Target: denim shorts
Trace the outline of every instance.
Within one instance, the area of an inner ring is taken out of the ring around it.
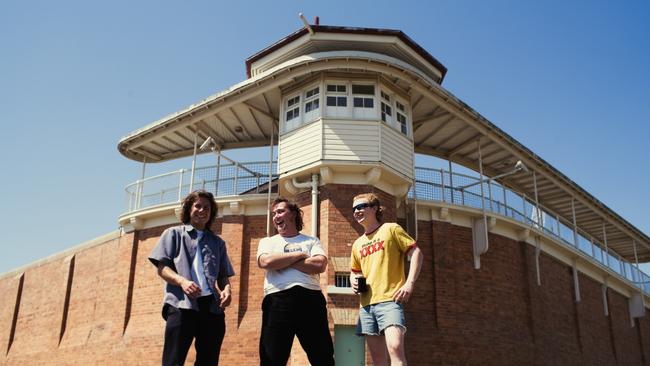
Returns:
[[[402,305],[393,301],[388,301],[361,307],[359,313],[359,319],[356,328],[356,334],[360,336],[363,335],[383,335],[386,328],[390,326],[398,326],[406,330],[404,313]]]

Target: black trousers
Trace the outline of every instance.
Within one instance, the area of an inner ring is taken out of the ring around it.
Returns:
[[[295,335],[308,356],[310,364],[315,366],[326,365],[334,365],[334,349],[328,325],[326,305],[326,301],[321,291],[309,290],[298,285],[286,290],[265,296],[262,306],[263,314],[260,342],[260,365],[265,366],[285,366],[288,360]]]
[[[198,299],[199,311],[180,309],[166,305],[166,323],[162,366],[183,366],[193,339],[195,339],[196,359],[195,366],[211,366],[218,365],[221,345],[225,334],[225,322],[224,315],[217,315],[209,311],[211,302],[216,300],[211,296],[206,296]]]

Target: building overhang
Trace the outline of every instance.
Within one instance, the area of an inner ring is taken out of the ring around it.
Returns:
[[[490,178],[510,172],[517,161],[522,161],[531,171],[497,179],[501,184],[525,194],[533,201],[536,190],[539,204],[558,215],[565,222],[571,223],[575,214],[576,223],[586,237],[591,237],[631,262],[635,262],[635,251],[639,261],[650,261],[650,238],[536,154],[500,129],[421,71],[406,62],[387,55],[362,51],[330,51],[301,56],[284,62],[210,97],[125,136],[118,144],[119,151],[128,158],[139,161],[159,162],[192,155],[196,139],[200,145],[207,137],[213,137],[221,149],[266,146],[271,143],[271,137],[276,145],[282,91],[322,73],[362,75],[383,80],[404,91],[410,98],[412,113],[414,146],[417,153],[439,157],[479,171],[479,145],[484,173]]]

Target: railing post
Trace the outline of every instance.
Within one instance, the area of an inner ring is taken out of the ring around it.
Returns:
[[[492,191],[491,182],[493,180],[489,179],[488,178],[487,184],[488,182],[488,191],[489,203],[490,211],[493,212],[494,212],[493,205]]]
[[[508,209],[507,200],[506,196],[507,197],[505,185],[504,186],[502,182],[501,186],[503,191],[503,195],[504,211],[505,216],[508,216],[507,211]]]
[[[180,202],[182,198],[182,193],[183,179],[184,169],[180,169],[179,172],[180,177],[179,181],[178,196],[178,201]]]
[[[444,178],[444,172],[442,168],[440,170],[441,179],[442,195],[442,201],[445,202],[446,202],[446,192]]]
[[[256,179],[256,193],[259,193],[260,183],[260,175],[258,174],[255,175]]]
[[[526,205],[526,194],[522,192],[522,196],[523,210],[523,221],[526,225],[527,224],[527,220]]]
[[[235,174],[234,181],[233,190],[232,194],[234,195],[238,194],[238,184],[239,168],[239,164],[235,164]]]
[[[136,204],[137,205],[136,209],[140,209],[141,207],[142,202],[143,188],[145,176],[146,166],[146,158],[147,157],[143,158],[143,163],[141,173],[141,178],[138,182],[138,198]]]
[[[602,224],[603,234],[603,239],[605,247],[605,258],[606,258],[605,262],[608,268],[609,266],[609,262],[608,245],[606,231],[605,225],[605,221],[603,219],[603,226]]]
[[[572,214],[573,226],[574,246],[579,247],[578,235],[577,230],[577,221],[575,211],[575,200],[572,196],[571,204]]]
[[[451,160],[448,160],[449,166],[449,171],[450,179],[449,177],[450,183],[451,201],[452,205],[454,202],[454,192],[453,177],[452,164]]]
[[[536,216],[536,222],[539,228],[543,227],[541,220],[541,216],[538,197],[538,193],[536,176],[536,172],[534,170],[533,172],[534,193],[535,204]]]
[[[192,192],[193,190],[194,181],[195,177],[195,170],[196,160],[198,141],[198,132],[195,132],[194,137],[194,141],[193,156],[191,168],[190,184],[189,185],[188,194]],[[180,202],[180,197],[179,200]]]
[[[220,176],[220,167],[221,155],[219,154],[217,154],[217,165],[216,170],[215,189],[215,197],[218,197],[219,184]]]

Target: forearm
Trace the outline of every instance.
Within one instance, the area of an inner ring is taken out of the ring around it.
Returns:
[[[286,268],[290,266],[294,263],[306,257],[306,254],[302,252],[292,252],[288,253],[281,253],[265,254],[261,255],[258,259],[258,266],[263,269],[277,270]]]
[[[291,267],[299,270],[304,273],[309,274],[317,274],[322,273],[326,270],[327,266],[327,258],[322,255],[318,255],[311,257],[300,260],[292,264]]]
[[[411,257],[409,269],[407,278],[405,282],[413,284],[419,276],[423,262],[423,257],[422,253],[420,249],[416,247],[413,250]]]
[[[158,275],[169,284],[181,287],[184,281],[187,281],[187,279],[183,277],[176,272],[170,267],[164,264],[160,263],[158,265]]]

